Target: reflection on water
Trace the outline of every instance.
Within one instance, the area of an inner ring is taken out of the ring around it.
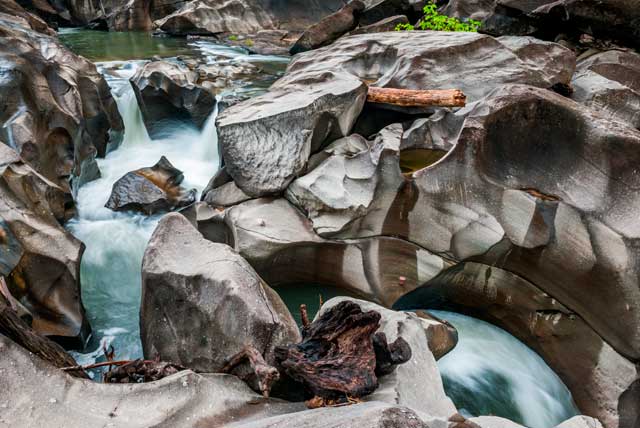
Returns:
[[[446,392],[453,400],[460,412],[468,416],[493,415],[504,417],[531,428],[550,428],[579,413],[569,391],[559,378],[544,361],[531,349],[505,331],[493,325],[471,317],[446,311],[429,311],[435,315],[450,322],[458,330],[459,341],[456,347],[438,362]]]
[[[163,57],[172,57],[181,55],[194,54],[193,49],[185,38],[163,37],[154,36],[150,33],[142,32],[109,32],[75,28],[73,29],[61,29],[59,33],[60,40],[74,52],[87,58],[92,61],[108,61],[142,59],[150,59],[156,55]]]

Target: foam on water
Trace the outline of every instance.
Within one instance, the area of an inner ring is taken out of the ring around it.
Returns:
[[[458,330],[459,342],[452,352],[440,359],[438,363],[447,392],[461,412],[469,416],[487,415],[491,414],[508,418],[531,428],[548,428],[553,427],[578,413],[569,391],[560,379],[536,353],[507,332],[489,323],[460,314],[442,311],[429,311],[435,315],[450,322]]]
[[[91,363],[101,356],[102,345],[114,345],[118,358],[126,359],[142,357],[139,335],[139,314],[141,283],[141,264],[145,248],[160,216],[148,217],[131,213],[116,213],[104,207],[110,195],[113,183],[131,170],[154,165],[164,154],[173,165],[184,172],[184,186],[201,190],[218,169],[217,140],[215,125],[215,110],[201,131],[180,124],[167,124],[165,138],[152,140],[146,131],[134,93],[128,80],[142,63],[135,62],[115,62],[99,64],[111,86],[125,125],[125,135],[120,147],[98,161],[102,177],[83,186],[77,194],[78,216],[68,224],[68,229],[86,245],[81,266],[81,276],[83,291],[83,299],[94,333],[87,353],[75,355],[81,364]]]

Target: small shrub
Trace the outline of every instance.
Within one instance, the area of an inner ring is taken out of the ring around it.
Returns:
[[[252,47],[254,45],[254,41],[251,39],[246,39],[244,42],[245,46],[250,47]]]
[[[236,41],[238,40],[238,36],[236,35],[231,35],[227,38],[231,41]]]
[[[481,21],[471,20],[463,22],[456,18],[446,16],[438,13],[436,4],[430,1],[423,9],[424,15],[415,26],[411,24],[399,24],[395,27],[397,31],[411,31],[416,29],[416,27],[422,30],[448,31],[459,32],[477,32],[481,25]]]

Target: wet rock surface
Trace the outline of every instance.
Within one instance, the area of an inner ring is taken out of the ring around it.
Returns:
[[[19,22],[12,21],[0,15],[0,54],[5,64],[0,72],[0,96],[6,103],[0,114],[0,138],[8,145],[17,149],[23,158],[41,174],[70,193],[69,178],[73,177],[74,186],[78,186],[97,177],[96,156],[104,156],[108,148],[116,147],[122,139],[123,123],[106,82],[91,62],[70,52],[54,37],[37,32]]]
[[[5,276],[9,291],[24,311],[22,315],[31,320],[31,325],[36,332],[54,339],[69,346],[82,347],[90,334],[90,329],[81,300],[79,268],[84,245],[63,229],[60,223],[68,219],[73,204],[68,195],[64,190],[35,171],[11,149],[0,143],[0,247],[2,251],[0,257],[1,275]]]
[[[362,108],[366,95],[366,87],[360,80],[349,74],[338,72],[328,72],[315,75],[302,73],[282,79],[274,84],[268,93],[232,106],[221,113],[216,122],[219,130],[219,146],[228,172],[242,191],[254,197],[281,192],[305,167],[310,154],[320,149],[323,143],[348,134]]]
[[[268,363],[273,363],[273,351],[276,346],[299,342],[300,334],[294,320],[277,294],[263,282],[247,262],[227,245],[213,243],[205,239],[181,214],[171,213],[161,220],[147,248],[143,262],[143,290],[141,316],[141,334],[145,356],[152,357],[158,354],[162,360],[175,362],[197,371],[216,372],[223,368],[227,359],[240,352],[245,345],[251,345],[260,352]]]
[[[196,201],[196,189],[189,190],[180,186],[184,178],[182,172],[176,168],[163,156],[154,166],[131,171],[114,183],[110,197],[105,206],[115,211],[133,211],[150,215],[170,211],[188,206]]]
[[[177,63],[166,61],[153,61],[146,64],[130,79],[140,107],[145,125],[151,138],[160,136],[163,128],[169,122],[186,123],[201,129],[214,109],[216,104],[215,93],[199,84],[199,73]],[[206,70],[202,71],[206,76]]]
[[[630,52],[611,50],[589,56],[579,61],[576,72],[572,80],[572,85],[574,89],[571,98],[588,106],[612,119],[618,120],[640,129],[640,55]]]

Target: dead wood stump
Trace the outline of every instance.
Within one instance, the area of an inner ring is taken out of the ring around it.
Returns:
[[[373,311],[363,312],[355,302],[344,301],[328,310],[319,318],[303,329],[301,343],[275,348],[275,357],[279,370],[302,385],[308,397],[319,397],[328,401],[347,398],[358,398],[372,393],[378,386],[376,367],[381,366],[380,374],[390,373],[396,365],[406,362],[411,356],[411,350],[406,341],[400,339],[389,345],[384,334],[374,335],[380,324],[380,313]]]

